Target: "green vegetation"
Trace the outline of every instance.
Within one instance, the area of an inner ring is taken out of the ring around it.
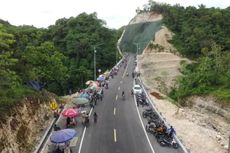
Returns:
[[[185,97],[196,94],[197,95],[213,95],[224,101],[230,101],[230,36],[230,21],[230,7],[225,9],[215,8],[207,8],[202,4],[198,8],[190,6],[185,8],[179,5],[171,6],[167,4],[161,4],[150,0],[143,10],[138,10],[138,14],[144,11],[154,11],[163,14],[163,23],[171,30],[175,33],[172,42],[177,49],[181,54],[194,61],[192,64],[184,65],[181,71],[184,75],[178,79],[178,84],[169,95],[174,99],[182,102]]]
[[[123,51],[132,52],[136,53],[137,49],[137,47],[139,48],[138,52],[143,51],[150,41],[154,39],[155,33],[155,32],[159,30],[161,25],[161,21],[158,21],[154,22],[140,23],[128,25],[125,29],[125,32],[122,38],[120,45],[121,50]]]
[[[101,68],[102,72],[112,67],[116,61],[116,45],[120,32],[121,31],[112,30],[105,27],[105,22],[97,18],[96,13],[90,14],[83,13],[76,17],[72,17],[68,19],[64,18],[57,20],[55,24],[46,29],[39,29],[32,26],[14,26],[5,21],[0,20],[0,98],[0,112],[6,106],[13,104],[18,101],[24,96],[39,93],[39,91],[33,89],[27,85],[29,81],[33,80],[45,84],[45,89],[58,95],[64,95],[71,89],[73,93],[78,89],[84,87],[87,80],[93,79],[93,59],[94,47],[97,51],[97,68]]]

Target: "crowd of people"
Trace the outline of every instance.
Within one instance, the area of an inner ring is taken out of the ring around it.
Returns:
[[[95,110],[94,108],[97,106],[99,101],[103,101],[104,94],[104,90],[108,90],[109,88],[109,79],[113,79],[118,73],[120,68],[124,65],[124,68],[126,68],[127,64],[127,59],[125,58],[110,70],[108,77],[107,75],[105,78],[105,80],[95,81],[98,86],[96,89],[96,90],[92,88],[83,89],[79,90],[80,95],[84,95],[84,98],[87,98],[89,101],[89,106],[90,108]],[[85,105],[81,105],[77,106],[78,110],[81,111],[81,115],[80,116],[83,127],[87,127],[90,123],[90,116],[88,111],[85,110],[87,110]],[[78,121],[73,119],[75,118],[67,117],[66,120],[66,128],[70,128],[76,126],[78,124],[74,124],[74,125],[72,124]],[[94,111],[92,117],[92,123],[93,121],[95,125],[96,124],[98,120],[98,115],[96,111]],[[56,131],[61,130],[61,129],[56,123],[53,128],[55,132]],[[59,147],[55,150],[59,153],[62,153],[63,150]],[[73,92],[71,91],[70,91],[71,93]]]

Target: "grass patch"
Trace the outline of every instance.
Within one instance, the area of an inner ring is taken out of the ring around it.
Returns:
[[[216,90],[212,92],[211,91],[211,95],[215,96],[219,99],[224,101],[229,104],[230,104],[230,89],[219,89],[217,90]]]

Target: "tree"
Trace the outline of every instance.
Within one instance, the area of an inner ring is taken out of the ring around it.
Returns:
[[[65,91],[66,79],[67,81],[69,76],[68,71],[68,69],[64,64],[65,59],[66,61],[66,57],[55,48],[52,42],[45,42],[41,44],[42,45],[37,47],[33,46],[28,46],[26,50],[23,55],[23,60],[26,61],[28,69],[27,74],[27,80],[36,80],[47,84],[48,90],[59,94],[63,94]]]

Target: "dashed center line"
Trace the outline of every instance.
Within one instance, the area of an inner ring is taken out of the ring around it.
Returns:
[[[114,115],[116,115],[116,108],[114,108]]]
[[[118,90],[120,90],[120,87],[118,87]]]
[[[116,95],[116,101],[118,99],[118,95]]]
[[[117,138],[116,129],[114,129],[114,142],[117,142]]]

